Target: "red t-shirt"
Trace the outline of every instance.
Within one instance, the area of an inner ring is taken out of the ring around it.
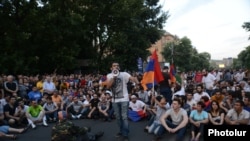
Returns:
[[[203,76],[202,73],[196,73],[195,78],[195,82],[197,83],[201,83],[202,81]]]

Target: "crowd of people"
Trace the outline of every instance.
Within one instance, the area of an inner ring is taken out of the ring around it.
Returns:
[[[4,137],[13,139],[17,138],[17,133],[21,134],[27,131],[29,128],[34,129],[41,125],[47,127],[51,123],[60,121],[60,116],[57,112],[63,112],[66,119],[99,119],[105,122],[111,122],[115,120],[118,124],[119,131],[115,137],[122,137],[124,141],[129,140],[129,125],[129,120],[136,122],[145,119],[147,124],[143,130],[148,133],[154,135],[153,140],[160,140],[167,131],[167,134],[176,133],[176,139],[179,141],[187,134],[191,134],[191,141],[198,141],[202,135],[205,125],[209,124],[214,125],[250,125],[250,79],[247,75],[247,72],[242,70],[215,70],[207,71],[207,70],[184,72],[178,72],[175,76],[174,82],[170,77],[168,67],[161,68],[164,80],[158,84],[145,90],[140,83],[144,74],[134,73],[130,74],[126,72],[121,72],[118,63],[112,63],[111,68],[111,73],[107,74],[72,74],[66,75],[52,74],[28,76],[22,75],[0,75],[0,138]],[[114,74],[114,70],[118,70],[118,75]]]

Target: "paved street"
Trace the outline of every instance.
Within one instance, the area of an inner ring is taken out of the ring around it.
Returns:
[[[104,122],[100,120],[80,119],[82,120],[75,120],[73,121],[76,125],[83,126],[83,125],[92,127],[91,128],[92,132],[96,132],[101,130],[105,132],[103,137],[102,137],[97,141],[120,141],[114,136],[118,131],[118,129],[115,121],[109,122]],[[49,127],[37,126],[36,130],[30,129],[29,129],[26,133],[18,135],[18,141],[50,141],[51,127],[55,124],[50,124]],[[142,121],[138,122],[130,122],[130,141],[152,141],[152,140],[154,136],[151,134],[145,133],[143,130],[145,126],[147,123],[147,121]],[[168,141],[174,141],[174,135],[170,135],[166,134],[161,140],[163,141],[167,140]],[[189,135],[187,134],[183,141],[189,141]],[[2,141],[10,141],[6,139],[5,139]]]

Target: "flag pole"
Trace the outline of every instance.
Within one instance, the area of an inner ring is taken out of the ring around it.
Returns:
[[[155,73],[153,73],[153,87],[152,85],[153,92],[153,96],[155,93],[155,80],[154,76],[155,78]],[[158,57],[157,52],[158,50],[156,46],[155,51],[156,49],[156,54]],[[156,60],[158,61],[158,59]],[[155,61],[154,63],[156,63]],[[159,62],[157,62],[157,63],[158,63]],[[154,65],[155,67],[155,64]]]

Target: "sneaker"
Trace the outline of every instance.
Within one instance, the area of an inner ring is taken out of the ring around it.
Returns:
[[[45,122],[43,122],[43,126],[48,127],[48,124]]]
[[[116,134],[116,135],[114,136],[118,138],[122,136],[122,133],[120,132]]]
[[[76,116],[78,120],[79,118],[80,120],[81,115],[82,114],[80,114]]]
[[[76,116],[75,115],[71,115],[72,119],[76,119]]]
[[[35,124],[31,124],[32,129],[35,129],[36,127],[36,125]]]

